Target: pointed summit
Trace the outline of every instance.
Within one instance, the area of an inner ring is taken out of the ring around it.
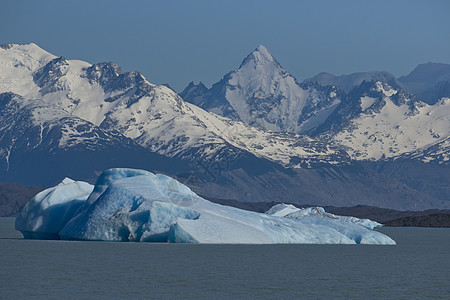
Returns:
[[[253,51],[253,55],[257,58],[261,60],[273,61],[275,60],[274,58],[265,46],[261,45],[260,45]]]
[[[254,63],[255,65],[268,64],[275,63],[276,65],[280,65],[279,64],[269,51],[268,51],[266,47],[262,45],[259,45],[258,47],[245,58],[240,67],[240,68],[250,63]]]

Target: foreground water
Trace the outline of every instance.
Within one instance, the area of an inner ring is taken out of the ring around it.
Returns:
[[[337,245],[208,245],[54,241],[23,240],[19,232],[14,231],[14,218],[0,218],[0,299],[15,299],[27,297],[63,299],[72,298],[172,298],[302,298],[307,299],[328,298],[359,299],[363,298],[404,299],[447,298],[450,293],[450,229],[412,228],[383,228],[379,230],[395,239],[399,245],[393,246]]]

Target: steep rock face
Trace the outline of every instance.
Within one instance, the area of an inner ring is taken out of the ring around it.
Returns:
[[[191,84],[180,94],[182,98],[203,108],[208,111],[243,122],[256,127],[273,131],[299,133],[305,132],[315,127],[319,120],[325,118],[340,101],[338,91],[332,87],[322,88],[321,86],[309,85],[300,86],[292,75],[285,70],[280,65],[264,46],[259,46],[243,60],[239,68],[225,75],[223,79],[208,89],[201,85],[196,86]],[[312,119],[307,126],[301,127],[307,119]]]
[[[450,97],[450,64],[434,63],[429,62],[429,63],[418,65],[412,72],[405,76],[400,77],[399,80],[403,87],[416,95],[421,100],[429,104],[433,104],[443,97]]]

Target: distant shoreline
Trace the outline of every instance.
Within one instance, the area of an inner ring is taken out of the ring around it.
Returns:
[[[365,219],[369,219],[381,223],[385,226],[394,227],[422,227],[445,228],[450,228],[450,210],[445,210],[433,209],[421,211],[401,211],[369,206],[360,205],[352,207],[343,207],[323,206],[326,211],[336,215],[349,216]],[[267,211],[272,206],[281,203],[279,202],[243,202],[235,200],[213,199],[207,199],[220,204],[237,207],[243,209],[261,212]],[[288,203],[300,208],[315,206],[317,205],[302,205],[294,203]]]

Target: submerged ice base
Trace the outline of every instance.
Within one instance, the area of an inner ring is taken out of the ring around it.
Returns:
[[[282,204],[275,206],[266,213],[259,213],[213,203],[198,196],[186,186],[167,176],[140,170],[124,169],[110,169],[100,175],[95,186],[66,179],[59,185],[39,193],[26,205],[16,220],[16,229],[21,231],[25,238],[54,238],[82,240],[193,243],[234,243],[257,244],[286,243],[331,244],[396,244],[391,238],[372,229],[382,225],[373,221],[354,218],[337,216],[327,213],[321,208],[313,208],[299,209],[291,205]]]

